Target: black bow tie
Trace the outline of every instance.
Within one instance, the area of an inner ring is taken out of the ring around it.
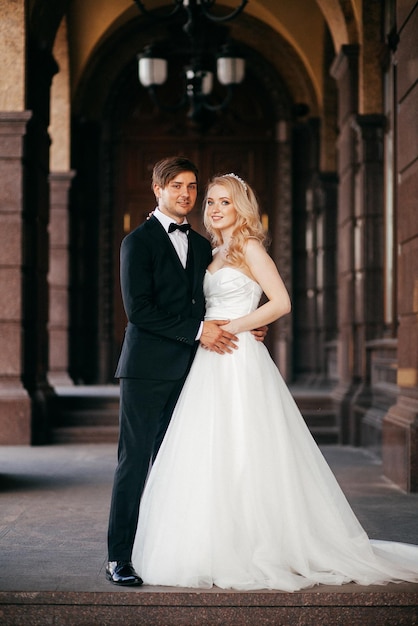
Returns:
[[[188,223],[180,224],[174,223],[170,223],[168,230],[169,234],[173,232],[177,229],[187,234],[190,229],[190,225]]]

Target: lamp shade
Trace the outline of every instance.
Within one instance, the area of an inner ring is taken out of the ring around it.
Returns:
[[[139,80],[144,87],[148,87],[154,85],[160,85],[164,83],[167,77],[167,62],[165,59],[147,56],[140,56],[138,66]]]
[[[213,85],[213,73],[209,71],[202,71],[202,92],[205,96],[211,93]]]
[[[240,57],[224,56],[220,56],[217,60],[217,76],[220,83],[224,85],[229,85],[241,83],[244,77],[245,71],[245,64],[244,59]]]

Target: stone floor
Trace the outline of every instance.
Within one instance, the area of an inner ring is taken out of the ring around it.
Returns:
[[[270,592],[225,592],[218,589],[203,592],[176,588],[154,588],[148,587],[121,589],[109,584],[105,579],[107,517],[116,458],[116,446],[108,444],[88,445],[84,444],[37,447],[0,447],[0,625],[71,624],[114,624],[115,618],[123,620],[124,624],[183,624],[261,624],[338,624],[386,626],[418,624],[418,586],[404,583],[382,587],[360,587],[352,584],[337,588],[324,586],[293,594]],[[354,510],[370,537],[418,544],[418,494],[406,494],[383,477],[381,464],[365,450],[348,447],[324,446],[323,451]]]

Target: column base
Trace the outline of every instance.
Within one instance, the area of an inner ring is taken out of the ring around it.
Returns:
[[[408,492],[418,492],[418,399],[400,395],[395,405],[391,407],[383,421],[382,446],[383,471],[386,477]]]
[[[337,417],[337,423],[339,431],[339,443],[345,445],[360,446],[360,422],[358,422],[358,417],[352,409],[352,403],[358,389],[358,384],[340,382],[332,392],[332,398],[335,404]]]
[[[31,445],[31,401],[26,391],[22,388],[18,387],[14,389],[0,389],[0,445]]]
[[[70,377],[67,371],[58,372],[54,371],[55,372],[49,372],[47,376],[47,381],[49,385],[53,388],[58,387],[74,387],[74,382]]]

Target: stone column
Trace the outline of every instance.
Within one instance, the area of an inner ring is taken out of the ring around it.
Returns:
[[[22,332],[23,300],[22,287],[24,270],[22,254],[23,242],[23,173],[22,169],[23,141],[30,112],[0,113],[0,347],[0,444],[20,445],[29,444],[31,440],[31,402],[29,396],[22,383],[23,371],[23,351]]]
[[[354,246],[355,220],[355,198],[356,138],[352,123],[353,116],[357,113],[358,101],[358,46],[342,46],[342,48],[331,68],[331,74],[336,79],[338,87],[338,115],[339,135],[337,144],[338,148],[338,174],[339,178],[338,201],[338,233],[337,237],[338,255],[338,373],[339,383],[333,395],[337,406],[341,443],[358,443],[356,432],[352,430],[351,417],[351,401],[357,385],[354,375]]]
[[[49,403],[53,393],[47,380],[49,351],[48,332],[49,298],[48,274],[49,268],[49,162],[50,140],[48,130],[49,120],[50,89],[52,77],[58,68],[50,52],[36,42],[28,39],[27,100],[32,113],[25,139],[25,166],[24,211],[25,218],[24,267],[25,276],[24,289],[24,383],[32,399],[32,443],[37,444],[47,443],[50,428]]]
[[[322,172],[317,176],[313,186],[315,215],[315,254],[316,274],[315,295],[316,305],[316,324],[317,365],[319,376],[316,381],[319,385],[324,384],[335,383],[338,377],[336,369],[335,342],[337,331],[337,274],[336,270],[337,220],[337,196],[338,182],[336,174],[332,172]]]
[[[418,189],[418,176],[415,174],[414,191],[400,188],[399,195],[405,199],[405,204],[400,203],[398,208],[399,230],[398,239],[404,238],[398,245],[400,251],[398,259],[398,302],[399,312],[398,347],[398,363],[397,382],[399,389],[396,403],[390,408],[383,421],[382,451],[384,474],[406,491],[418,492],[418,324],[418,232],[412,233],[411,226],[416,219],[412,217],[416,210],[416,201]]]
[[[373,443],[381,440],[381,424],[375,420],[372,427],[377,431],[372,433],[371,424],[363,430],[364,417],[373,400],[370,383],[371,369],[367,358],[368,342],[381,338],[384,330],[384,296],[383,289],[384,237],[383,226],[384,210],[383,151],[385,115],[357,115],[353,120],[353,127],[357,134],[357,163],[355,179],[354,236],[354,287],[353,350],[353,378],[359,381],[359,386],[351,402],[350,429],[353,443],[366,443],[362,435],[366,433]]]
[[[316,245],[316,225],[315,196],[313,188],[318,172],[318,131],[319,127],[317,119],[312,118],[295,122],[293,129],[293,172],[294,178],[297,182],[293,189],[293,257],[294,285],[293,296],[295,371],[296,380],[305,384],[312,384],[318,376],[317,329],[318,325],[316,305]]]
[[[278,267],[287,289],[292,293],[292,252],[291,245],[292,239],[291,164],[291,148],[289,122],[283,120],[277,125],[276,144],[276,152],[277,172],[274,178],[277,186],[275,190],[275,210],[271,216],[271,224],[272,246],[271,253]],[[286,315],[271,330],[273,335],[272,346],[272,353],[275,361],[284,379],[289,382],[291,377],[292,369],[292,315]]]
[[[385,474],[405,490],[418,491],[418,268],[418,213],[417,209],[418,187],[418,147],[416,139],[418,135],[418,92],[416,84],[416,69],[418,62],[417,42],[418,5],[412,0],[397,3],[397,23],[399,42],[394,52],[393,64],[396,71],[397,135],[396,158],[397,181],[396,198],[397,239],[398,329],[398,368],[397,381],[400,391],[396,403],[388,412],[384,420],[383,431],[383,464]]]
[[[74,172],[52,172],[49,177],[50,185],[50,221],[49,225],[50,261],[48,278],[49,286],[49,361],[48,382],[53,386],[74,384],[69,375],[69,253],[69,230],[68,197],[69,189]]]

